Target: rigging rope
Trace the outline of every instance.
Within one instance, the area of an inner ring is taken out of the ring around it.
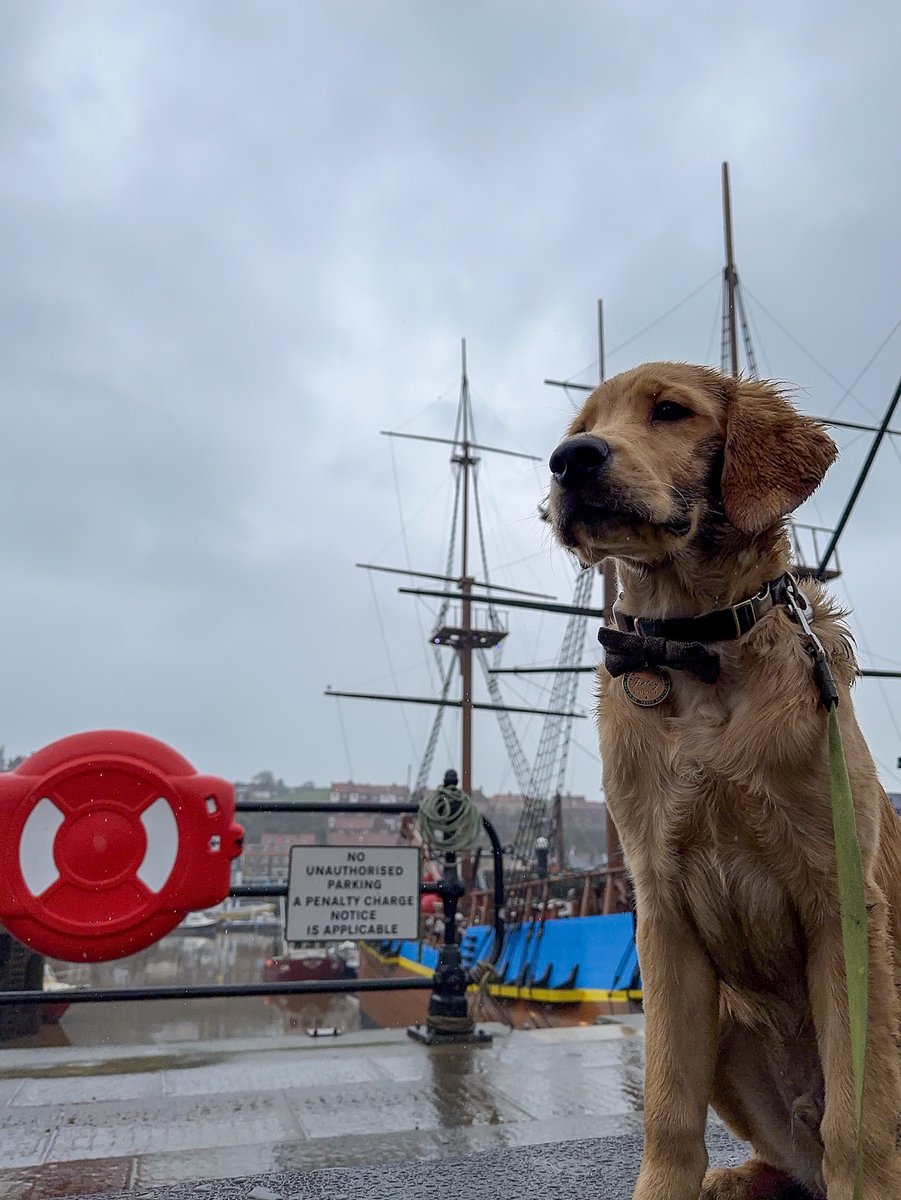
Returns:
[[[553,843],[556,836],[556,806],[551,803],[551,785],[556,766],[557,791],[561,791],[565,777],[571,738],[572,718],[550,714],[544,719],[534,766],[530,769],[508,714],[499,708],[497,714],[503,738],[524,803],[514,843],[514,867],[522,870],[531,859],[535,838],[543,834]],[[587,617],[572,614],[568,620],[558,660],[560,667],[573,667],[582,657]],[[549,708],[555,712],[570,712],[575,702],[578,682],[576,672],[556,672]],[[590,597],[594,572],[586,570],[577,577],[573,601],[575,607],[585,607]],[[474,479],[474,492],[479,542],[485,580],[489,580],[486,546],[477,486]],[[479,655],[489,692],[495,705],[500,706],[502,698],[497,678],[490,673],[487,657],[483,650]],[[492,627],[502,628],[493,603],[489,602],[488,609]]]
[[[721,302],[718,302],[716,308],[710,336],[707,346],[704,362],[707,363],[711,362],[715,341],[716,333],[721,323]]]
[[[728,282],[724,274],[723,280],[721,310],[722,314],[721,329],[721,344],[720,367],[721,373],[725,376],[730,375],[731,371],[728,367],[728,360],[730,355],[729,334],[728,289]]]
[[[350,752],[343,715],[340,698],[336,698],[339,723],[342,739],[349,772],[349,778],[353,780],[353,769],[351,759]]]
[[[487,652],[480,648],[476,653],[483,671],[487,688],[492,701],[496,708],[496,713],[503,740],[520,791],[524,796],[531,791],[531,771],[509,714],[502,709],[503,697],[498,680],[491,672]],[[486,584],[490,582],[488,560],[478,483],[478,474],[473,471],[473,486],[474,506],[482,570]],[[500,630],[504,627],[494,604],[490,599],[487,606],[489,621],[493,629]],[[495,651],[495,666],[500,662],[503,643],[499,643]]]
[[[846,388],[845,384],[840,380],[801,343],[762,303],[754,294],[747,290],[747,294],[754,303],[781,331],[791,341],[833,382],[844,391],[839,403],[850,396],[857,403],[871,416],[875,415],[869,407],[854,394],[851,388]]]
[[[486,686],[493,704],[497,706],[496,713],[504,742],[519,789],[524,797],[532,791],[531,772],[520,742],[508,713],[500,707],[503,703],[503,697],[496,676],[491,674],[487,654],[484,650],[478,650],[477,655],[485,677]]]
[[[829,415],[834,415],[836,410],[847,396],[862,378],[879,355],[897,331],[901,326],[901,320],[900,318],[872,354],[839,401],[833,407]]]
[[[514,854],[520,869],[531,862],[536,837],[545,835],[552,845],[556,834],[556,814],[551,795],[551,784],[557,767],[558,792],[562,788],[571,738],[572,717],[552,716],[545,717],[528,793],[524,797],[524,803],[514,842]],[[568,619],[558,661],[559,668],[570,668],[580,661],[583,654],[587,617],[572,613]],[[560,670],[555,675],[549,706],[556,713],[572,711],[578,685],[578,676],[574,671]],[[572,604],[580,608],[587,607],[594,579],[594,570],[586,570],[577,575]]]
[[[368,573],[369,584],[374,608],[392,680],[395,688],[395,692],[399,692],[399,683],[389,643],[384,625],[372,574]],[[400,705],[402,718],[411,748],[414,754],[416,753],[416,744],[408,718],[405,705]]]
[[[413,793],[413,799],[420,799],[425,792],[439,738],[442,730],[445,708],[442,704],[437,708],[420,764]],[[449,577],[452,571],[461,493],[462,472],[459,468],[456,473],[449,545],[444,574]],[[453,673],[454,661],[453,657],[445,663],[442,658],[440,647],[433,645],[432,650],[440,684],[440,697],[442,701],[447,700]],[[439,628],[445,621],[452,597],[450,583],[445,582],[445,598],[441,602],[433,628]]]
[[[445,708],[442,704],[437,709],[418,771],[412,799],[419,801],[424,794],[441,730]],[[450,686],[453,673],[454,660],[450,659],[443,674],[441,693],[441,699],[446,701]]]
[[[760,378],[752,344],[749,326],[746,315],[743,297],[743,291],[736,278],[736,299],[749,374],[751,379],[756,380]]]
[[[721,275],[719,269],[700,285],[653,321],[642,329],[614,347],[608,350],[606,356],[608,360],[621,350],[654,328],[703,291]]]
[[[772,372],[769,367],[768,358],[764,349],[764,344],[752,308],[748,304],[747,309],[748,323],[761,356],[766,374],[765,378],[772,378]]]
[[[717,271],[696,288],[672,306],[650,323],[606,352],[606,357],[608,361],[620,351],[653,329],[710,286],[720,275],[720,270]],[[575,372],[562,382],[565,387],[568,383],[581,389],[584,385],[576,384],[576,376],[580,375],[590,369],[597,370],[599,360],[595,359],[592,363]]]

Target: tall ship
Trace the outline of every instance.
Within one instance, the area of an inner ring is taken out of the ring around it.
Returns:
[[[433,696],[395,695],[328,690],[334,697],[435,706],[434,716],[410,797],[418,803],[441,782],[436,753],[447,708],[459,711],[459,776],[463,793],[473,796],[473,744],[486,713],[494,713],[522,801],[514,836],[504,848],[505,904],[496,912],[487,846],[461,860],[466,892],[458,919],[463,965],[470,968],[489,960],[499,918],[505,927],[502,952],[483,975],[474,1000],[477,1016],[500,1018],[516,1025],[583,1023],[641,1007],[642,991],[628,877],[615,827],[601,804],[596,809],[605,826],[606,852],[593,868],[575,870],[569,865],[562,798],[575,720],[589,715],[576,704],[579,678],[596,670],[596,664],[585,663],[588,628],[611,621],[617,585],[612,564],[576,572],[571,602],[495,583],[486,547],[478,476],[483,456],[501,454],[540,463],[543,459],[477,441],[464,341],[459,396],[452,438],[388,432],[387,436],[447,444],[452,476],[451,530],[442,574],[371,563],[356,564],[366,570],[406,575],[410,584],[398,590],[439,604],[428,639],[437,658],[439,691]],[[722,277],[720,370],[725,374],[759,376],[734,254],[728,164],[722,164],[725,260]],[[419,940],[363,943],[358,968],[361,979],[433,974],[443,931],[440,909],[426,896]],[[791,529],[798,575],[833,580],[839,573],[836,544],[894,410],[897,395],[885,417],[849,503],[836,529],[794,524]],[[500,662],[511,628],[537,613],[551,614],[564,625],[555,665],[504,667]],[[399,993],[366,1001],[380,1025],[423,1019],[426,996]],[[509,704],[502,691],[504,674],[549,676],[547,708]],[[543,718],[536,749],[530,761],[511,718],[522,712]],[[605,379],[603,305],[598,302],[599,382]],[[595,386],[545,380],[547,384],[588,392]],[[481,676],[484,698],[476,699],[475,678]],[[425,847],[426,870],[437,872]],[[866,671],[862,674],[892,675],[896,672]]]
[[[597,571],[577,572],[571,604],[558,602],[551,596],[495,583],[487,550],[478,473],[483,455],[502,454],[532,462],[542,459],[477,441],[464,340],[459,396],[453,437],[436,439],[449,445],[452,476],[451,525],[443,574],[365,563],[361,569],[404,574],[411,582],[400,591],[438,603],[437,615],[427,637],[438,659],[439,694],[432,697],[329,691],[335,697],[434,705],[435,711],[411,795],[419,803],[441,782],[444,765],[436,756],[448,708],[459,713],[459,750],[454,764],[463,793],[474,796],[473,749],[481,721],[495,717],[521,800],[514,836],[504,850],[505,902],[501,914],[496,913],[489,847],[478,845],[460,860],[467,891],[462,903],[459,935],[464,966],[471,967],[489,958],[498,915],[506,926],[502,950],[475,997],[485,1015],[501,1015],[514,1023],[591,1021],[598,1013],[641,1003],[632,912],[621,857],[617,851],[591,869],[573,870],[568,866],[563,796],[574,721],[587,715],[575,703],[589,622],[603,619],[603,609],[591,605]],[[546,709],[507,703],[502,688],[503,675],[502,656],[510,631],[509,610],[523,620],[531,613],[549,613],[565,624]],[[438,897],[425,896],[419,941],[365,943],[360,947],[360,978],[434,973],[444,927]],[[517,713],[542,718],[535,758],[530,762],[512,719]],[[407,992],[407,1019],[414,1020],[425,1011],[426,997]],[[439,865],[424,846],[425,876],[438,878]],[[378,1001],[367,995],[366,1004],[391,1005],[395,1024],[399,992]],[[405,836],[417,839],[416,830],[408,824]],[[602,822],[605,807],[597,804],[597,820]],[[476,693],[476,676],[481,678],[483,692]]]

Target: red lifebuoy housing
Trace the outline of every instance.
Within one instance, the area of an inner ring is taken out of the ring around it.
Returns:
[[[234,789],[226,780],[198,774],[190,762],[164,743],[134,732],[96,731],[66,737],[35,753],[10,774],[0,774],[0,918],[15,937],[44,954],[70,961],[100,961],[121,957],[148,946],[173,929],[189,911],[221,902],[230,891],[231,861],[240,853],[244,830],[234,822]]]

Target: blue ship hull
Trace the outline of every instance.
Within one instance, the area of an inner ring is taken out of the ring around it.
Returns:
[[[641,1001],[642,994],[635,943],[634,914],[628,913],[529,921],[508,926],[500,959],[494,968],[501,981],[488,985],[489,994],[506,999],[526,999],[542,1003],[565,1004]],[[437,949],[428,943],[412,941],[394,941],[371,947],[382,961],[417,974],[432,975],[437,962]],[[491,955],[494,928],[483,925],[467,928],[460,947],[464,966],[471,968]]]

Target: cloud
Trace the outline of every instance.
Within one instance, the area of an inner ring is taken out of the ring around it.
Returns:
[[[831,3],[810,12],[771,3],[749,10],[694,4],[627,8],[466,3],[447,10],[412,3],[261,6],[221,3],[22,5],[9,14],[0,55],[0,128],[9,167],[0,180],[0,371],[6,410],[0,453],[6,616],[7,749],[22,752],[80,727],[122,723],[169,739],[204,769],[239,778],[266,767],[287,778],[400,780],[415,767],[432,711],[323,699],[323,686],[427,692],[431,603],[396,594],[397,576],[366,577],[351,566],[362,559],[443,571],[449,473],[446,447],[380,439],[380,428],[448,437],[459,387],[459,339],[466,335],[480,438],[545,457],[566,421],[570,404],[544,377],[596,377],[595,301],[604,295],[611,371],[650,357],[717,358],[721,255],[719,162],[732,160],[738,256],[763,371],[799,383],[807,410],[880,413],[894,385],[898,342],[889,345],[846,398],[844,392],[897,319],[896,158],[889,153],[899,15],[886,4],[861,13]],[[486,455],[481,469],[487,538],[502,581],[568,597],[573,574],[534,518],[545,470]],[[891,597],[896,589],[888,520],[897,486],[893,449],[886,447],[843,542],[848,581],[878,652],[901,659]],[[557,619],[512,617],[508,662],[555,658],[562,628]],[[890,702],[864,681],[860,707],[882,760],[893,765],[899,740]],[[818,524],[835,520],[864,447],[844,434],[845,458],[810,512]],[[496,733],[479,732],[475,776],[489,790],[512,783]],[[594,795],[599,785],[590,722],[581,722],[569,783]],[[541,703],[539,683],[509,681],[510,696]],[[696,289],[697,294],[662,323],[654,320]]]

